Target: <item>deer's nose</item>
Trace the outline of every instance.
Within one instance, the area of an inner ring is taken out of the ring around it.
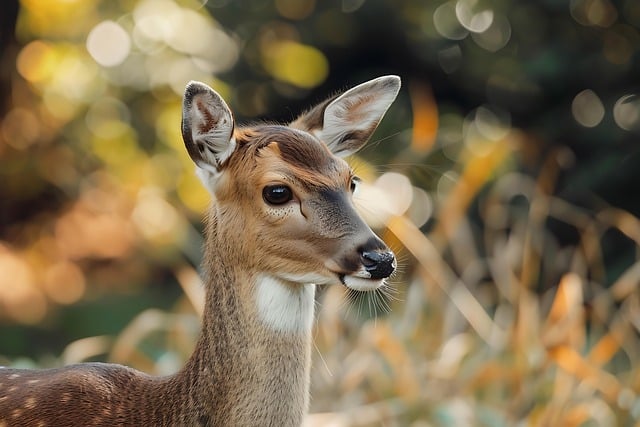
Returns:
[[[370,273],[372,279],[381,279],[388,278],[394,271],[396,266],[395,255],[389,250],[384,250],[382,251],[362,251],[360,255],[361,261],[366,271]]]

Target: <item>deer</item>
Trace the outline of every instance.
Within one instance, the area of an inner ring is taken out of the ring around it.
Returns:
[[[365,146],[400,90],[400,77],[383,76],[361,84],[321,102],[286,125],[264,123],[238,126],[230,109],[220,95],[204,83],[190,81],[184,92],[181,130],[186,149],[212,201],[206,213],[202,267],[205,304],[200,335],[191,356],[177,373],[159,378],[122,365],[94,362],[41,370],[0,368],[0,427],[135,426],[302,426],[309,406],[310,370],[316,286],[341,284],[356,292],[372,292],[386,285],[396,268],[396,258],[387,245],[374,233],[357,212],[352,196],[360,181],[344,158]]]

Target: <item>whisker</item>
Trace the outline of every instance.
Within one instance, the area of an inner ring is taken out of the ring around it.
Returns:
[[[392,286],[392,283],[385,283],[380,289],[380,291],[383,295],[387,301],[394,301],[398,302],[403,300],[399,297],[400,293],[399,289],[394,286]]]
[[[322,353],[315,342],[314,340],[313,344],[316,351],[319,357],[319,358],[327,372],[327,373],[330,377],[334,376],[332,371],[322,354]]]
[[[380,287],[374,290],[368,291],[360,291],[348,288],[345,294],[345,299],[348,304],[347,311],[352,307],[356,307],[358,317],[374,318],[375,322],[380,315],[388,314],[391,310],[390,301],[395,301],[400,300],[393,294],[398,291],[385,283]],[[362,312],[366,309],[366,313]]]
[[[370,140],[364,148],[360,150],[361,152],[367,150],[371,149],[378,146],[379,145],[383,142],[392,138],[396,137],[404,132],[402,131],[398,131],[385,136],[381,137],[374,140]]]
[[[379,294],[385,310],[385,315],[391,311],[390,300],[398,301],[400,299],[394,295],[398,292],[398,291],[386,283],[381,287],[379,289]]]
[[[366,297],[368,307],[369,315],[373,315],[374,321],[374,325],[377,324],[377,317],[375,299],[375,292],[372,293],[367,295],[367,299]]]

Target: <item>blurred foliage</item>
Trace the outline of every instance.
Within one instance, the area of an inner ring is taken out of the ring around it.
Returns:
[[[111,360],[159,374],[175,371],[188,355],[197,333],[202,294],[194,267],[200,263],[201,219],[208,197],[195,178],[179,134],[181,93],[187,80],[203,80],[224,95],[241,122],[263,119],[285,122],[333,92],[387,72],[402,75],[405,87],[368,147],[353,163],[368,183],[358,196],[363,213],[400,254],[403,269],[394,279],[396,291],[390,300],[345,302],[344,291],[334,286],[321,292],[312,383],[312,425],[603,425],[638,425],[640,418],[640,249],[639,147],[640,3],[635,0],[546,0],[537,2],[485,0],[347,0],[327,2],[312,0],[116,0],[5,1],[1,22],[0,118],[0,355],[0,362],[28,366],[51,366],[91,359]]]

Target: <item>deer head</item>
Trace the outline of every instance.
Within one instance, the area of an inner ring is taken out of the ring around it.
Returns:
[[[355,290],[365,291],[377,289],[393,272],[396,264],[394,255],[363,221],[354,208],[352,198],[359,181],[343,158],[361,149],[375,130],[400,89],[400,79],[395,76],[386,76],[369,81],[318,105],[288,125],[264,124],[237,128],[232,112],[220,95],[203,83],[191,82],[187,87],[184,102],[182,133],[189,154],[197,166],[197,173],[215,200],[209,219],[225,227],[217,230],[218,237],[225,236],[226,249],[244,269],[266,274],[285,282],[322,284],[341,283]]]

